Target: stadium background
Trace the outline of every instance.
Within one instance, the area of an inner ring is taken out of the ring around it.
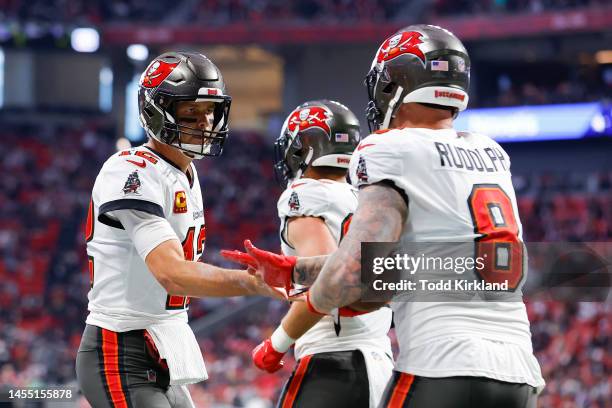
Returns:
[[[276,199],[281,192],[272,179],[272,147],[285,115],[304,99],[329,98],[344,102],[362,119],[363,133],[367,133],[363,114],[367,98],[362,81],[379,44],[399,27],[418,22],[435,23],[451,30],[463,40],[472,58],[471,110],[459,116],[458,128],[484,131],[500,139],[510,155],[526,241],[611,241],[612,237],[612,7],[610,0],[378,0],[229,0],[177,0],[170,2],[151,0],[0,0],[0,388],[58,384],[75,386],[74,361],[85,319],[88,282],[83,228],[91,187],[102,162],[119,147],[143,142],[136,115],[135,81],[150,59],[165,50],[198,50],[209,56],[222,70],[233,99],[228,143],[222,157],[198,161],[208,231],[204,259],[220,265],[219,248],[239,248],[245,236],[267,249],[278,249]],[[287,306],[274,300],[233,298],[193,300],[189,314],[203,351],[211,379],[191,389],[198,406],[269,407],[292,369],[293,359],[276,375],[261,373],[250,362],[251,349],[272,332]],[[612,395],[611,321],[610,304],[527,300],[534,346],[548,385],[540,399],[540,407],[607,407]]]

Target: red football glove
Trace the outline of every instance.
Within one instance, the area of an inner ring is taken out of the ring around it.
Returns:
[[[284,367],[284,362],[282,359],[285,353],[278,352],[272,347],[271,339],[267,339],[261,343],[252,350],[252,359],[256,367],[269,373],[273,373]]]
[[[245,240],[244,244],[247,252],[246,254],[239,251],[234,251],[222,250],[221,255],[230,260],[240,263],[249,267],[249,269],[255,269],[267,285],[274,287],[279,287],[284,288],[289,294],[293,286],[292,281],[292,274],[298,258],[294,256],[285,256],[262,250],[255,247],[250,240]]]
[[[248,254],[238,250],[229,250],[223,249],[219,251],[223,257],[229,260],[243,265],[248,267],[249,273],[254,274],[257,267],[257,261],[253,257]]]

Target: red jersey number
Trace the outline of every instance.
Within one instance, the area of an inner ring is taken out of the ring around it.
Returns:
[[[474,226],[474,231],[482,236],[476,238],[476,256],[484,259],[485,268],[475,272],[485,281],[491,283],[504,283],[507,279],[509,291],[513,291],[518,287],[522,280],[524,272],[524,252],[522,243],[519,238],[519,231],[517,219],[514,212],[511,199],[498,184],[475,184],[468,199],[468,205]]]
[[[344,219],[342,222],[341,227],[340,241],[342,240],[347,233],[351,223],[353,215],[353,213],[349,213]]]
[[[194,244],[195,232],[195,227],[191,227],[189,228],[185,239],[182,244],[185,260],[192,261],[196,261],[203,252],[205,239],[206,238],[205,225],[202,225],[198,233],[197,238]],[[184,309],[190,304],[190,298],[182,296],[168,295],[166,303],[166,310],[179,310]]]
[[[94,230],[94,206],[93,201],[94,200],[90,199],[85,229],[85,236],[86,242],[90,242],[93,238]],[[90,283],[90,288],[93,288],[94,278],[94,257],[89,255],[88,256],[88,261],[87,261]]]

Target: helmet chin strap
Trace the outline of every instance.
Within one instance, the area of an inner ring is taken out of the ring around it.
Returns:
[[[309,151],[303,163],[300,167],[296,173],[295,179],[298,179],[302,177],[303,173],[308,167],[312,158],[314,151],[312,147],[309,147]]]
[[[205,157],[205,156],[200,154],[194,153],[190,151],[189,152],[184,150],[179,149],[180,152],[184,155],[191,159],[201,159]],[[182,145],[185,146],[198,146],[196,145]]]
[[[393,116],[394,110],[395,112],[395,107],[403,91],[403,87],[399,86],[398,87],[392,99],[391,99],[387,108],[385,116],[381,125],[379,129],[381,130],[388,129],[391,120]]]

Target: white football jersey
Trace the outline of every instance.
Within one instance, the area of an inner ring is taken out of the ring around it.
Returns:
[[[323,218],[335,242],[339,243],[348,229],[352,215],[357,207],[357,190],[347,183],[328,180],[317,180],[306,178],[301,178],[292,183],[282,194],[278,202],[278,213],[281,223],[280,231],[282,252],[287,255],[296,255],[296,251],[287,243],[286,228],[289,218],[307,216]],[[387,334],[391,326],[392,312],[390,308],[384,307],[374,312],[354,317],[340,317],[340,332],[336,335],[333,316],[326,316],[295,342],[295,354],[297,359],[307,355],[324,352],[353,350],[360,349],[375,350],[392,357],[390,340]]]
[[[402,242],[442,242],[473,241],[502,226],[521,240],[522,232],[510,171],[510,158],[497,142],[483,135],[459,132],[451,129],[438,130],[405,128],[376,133],[362,140],[351,159],[349,174],[352,184],[357,187],[380,182],[391,182],[408,202],[408,219],[403,229]],[[393,302],[400,352],[396,362],[396,370],[428,377],[481,376],[509,382],[526,383],[539,388],[544,384],[538,363],[533,354],[529,324],[524,303],[519,302]],[[512,270],[517,282],[523,279],[522,268]]]
[[[94,184],[87,222],[87,249],[91,285],[88,308],[90,312],[86,323],[120,332],[145,328],[149,325],[168,319],[178,319],[186,322],[189,298],[169,295],[148,269],[144,261],[145,254],[139,254],[134,244],[119,221],[111,215],[113,211],[124,209],[137,210],[165,218],[174,232],[174,236],[158,237],[157,243],[173,238],[182,243],[185,259],[194,261],[200,258],[204,248],[205,228],[201,191],[195,167],[191,165],[193,180],[189,180],[186,174],[160,154],[144,146],[115,153],[105,162]]]

